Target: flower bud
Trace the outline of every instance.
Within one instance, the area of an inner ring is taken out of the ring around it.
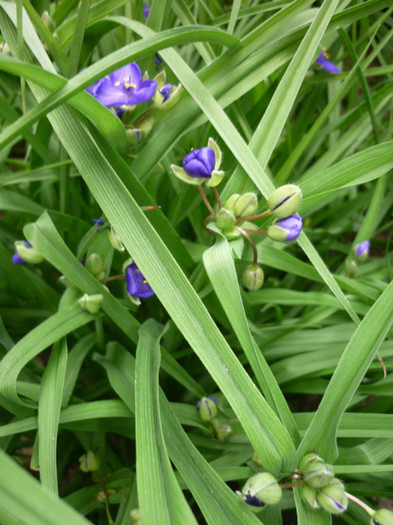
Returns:
[[[264,281],[264,273],[261,267],[255,264],[252,264],[247,267],[242,276],[242,283],[245,288],[250,291],[255,291],[259,290],[262,286]]]
[[[3,41],[0,46],[0,53],[2,54],[11,56],[11,51],[8,44],[7,45],[6,41]]]
[[[333,514],[338,514],[345,511],[348,505],[348,500],[344,488],[343,484],[335,477],[330,484],[320,489],[317,493],[317,501],[322,508]]]
[[[99,254],[95,253],[91,253],[87,258],[85,262],[85,266],[87,270],[95,276],[97,276],[103,271],[104,265],[102,259]]]
[[[305,470],[304,474],[304,479],[308,485],[314,488],[319,488],[324,487],[330,484],[334,478],[334,474],[332,466],[321,462],[316,462],[309,465]]]
[[[320,508],[320,505],[318,503],[316,498],[317,494],[317,490],[309,485],[305,484],[305,485],[300,486],[300,493],[301,497],[311,508],[316,509]]]
[[[202,420],[205,421],[210,421],[216,417],[217,413],[217,400],[213,397],[204,397],[198,402],[196,407]]]
[[[80,463],[80,469],[84,472],[89,472],[98,470],[100,464],[100,460],[98,455],[96,455],[93,451],[89,450],[86,454],[82,455],[79,459]]]
[[[318,462],[320,463],[322,462],[323,464],[324,460],[322,458],[315,453],[307,453],[302,459],[299,464],[299,471],[303,474],[309,467],[311,465]]]
[[[133,146],[139,143],[143,139],[147,137],[153,128],[155,121],[152,117],[142,122],[138,128],[126,128],[126,134],[130,145]]]
[[[355,277],[358,271],[358,266],[356,262],[356,261],[347,259],[345,265],[347,274],[349,278],[351,278]]]
[[[233,227],[236,221],[236,219],[235,215],[232,211],[228,210],[225,208],[221,208],[218,213],[217,216],[216,222],[219,229],[224,230],[229,229]]]
[[[255,193],[248,192],[240,196],[236,201],[234,205],[234,212],[236,217],[245,217],[250,215],[254,215],[257,209],[258,205],[258,201],[257,197]]]
[[[37,264],[41,263],[44,259],[42,255],[27,241],[15,241],[15,247],[16,251],[22,260],[28,263]],[[16,264],[21,264],[20,262]]]
[[[133,521],[133,525],[141,525],[141,521],[140,512],[138,508],[131,510],[130,515],[130,516]]]
[[[175,105],[180,98],[182,90],[182,85],[174,86],[170,83],[166,83],[166,74],[164,69],[159,73],[158,73],[154,79],[157,83],[157,88],[155,94],[153,98],[153,106],[160,110],[165,110],[169,109]]]
[[[101,307],[101,304],[103,300],[103,296],[100,294],[96,294],[92,295],[84,294],[78,301],[82,309],[87,310],[89,313],[94,314],[98,313]]]
[[[55,28],[55,24],[52,18],[49,14],[48,11],[44,11],[41,17],[41,19],[45,26],[47,26],[50,31],[53,32]]]
[[[268,235],[272,240],[277,241],[282,241],[289,242],[297,239],[300,234],[302,230],[302,218],[298,215],[293,215],[288,217],[276,220],[273,225],[269,227],[268,231]]]
[[[121,252],[122,252],[126,249],[125,248],[120,238],[113,228],[111,226],[109,230],[108,228],[108,237],[111,244],[115,249]]]
[[[355,255],[356,259],[360,262],[364,261],[368,258],[369,254],[370,246],[370,242],[369,240],[365,240],[355,246]]]
[[[244,497],[244,501],[249,505],[259,507],[266,505],[275,505],[281,500],[282,494],[282,489],[273,476],[267,472],[262,472],[253,476],[247,481],[242,490],[242,493]]]
[[[387,509],[379,509],[379,510],[375,512],[372,516],[370,523],[370,525],[393,525],[393,512]]]
[[[231,426],[222,422],[222,421],[216,418],[210,421],[211,425],[213,428],[214,435],[218,440],[223,441],[231,434],[232,430]]]
[[[230,196],[224,204],[224,208],[228,209],[229,210],[234,211],[237,200],[241,197],[240,194],[235,193]]]
[[[299,187],[293,184],[289,184],[281,187],[274,191],[268,200],[268,206],[274,215],[280,218],[288,217],[296,213],[302,200],[302,193]]]
[[[215,163],[215,154],[212,148],[206,147],[191,151],[183,160],[183,168],[187,174],[191,177],[202,178],[210,178],[214,169]]]

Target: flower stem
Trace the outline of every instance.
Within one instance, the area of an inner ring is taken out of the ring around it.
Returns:
[[[345,492],[346,495],[348,499],[352,501],[358,505],[362,508],[371,516],[376,512],[363,501],[359,499],[351,494],[347,492]]]
[[[123,274],[119,275],[117,275],[109,277],[102,279],[98,282],[103,283],[104,283],[116,280],[123,279],[125,278],[125,275]]]
[[[199,185],[197,186],[200,194],[207,208],[214,218],[216,218],[216,214],[214,210],[210,204],[203,189],[201,185]]]
[[[135,123],[134,128],[138,128],[140,125],[142,123],[150,116],[154,109],[155,108],[151,108]]]
[[[203,226],[206,232],[212,235],[216,236],[216,233],[208,228],[207,229],[207,225],[208,221],[215,218],[213,215],[210,215],[206,217],[203,222]]]
[[[264,230],[260,230],[246,229],[242,229],[248,233],[252,234],[267,235],[268,232]]]
[[[236,222],[250,221],[256,220],[267,217],[271,215],[271,210],[268,210],[264,212],[256,215],[254,215],[243,217],[238,217],[236,220]]]
[[[222,208],[222,205],[220,197],[218,193],[218,191],[216,187],[213,187],[212,189],[217,202],[220,209]]]
[[[105,505],[108,522],[109,525],[113,525],[114,523],[110,513],[109,504],[109,496],[107,491],[103,480],[100,474],[99,474],[97,470],[95,473],[97,477],[105,496]]]
[[[283,489],[285,489],[292,488],[297,486],[301,486],[305,484],[305,481],[301,480],[303,481],[297,481],[289,483],[280,483],[280,487]]]
[[[246,230],[240,227],[235,225],[234,228],[235,228],[247,239],[251,246],[253,251],[253,264],[256,265],[257,265],[257,256],[258,258],[257,249],[255,245],[255,244]]]

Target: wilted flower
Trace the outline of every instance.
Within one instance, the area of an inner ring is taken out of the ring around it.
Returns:
[[[183,167],[171,165],[171,169],[178,178],[184,182],[194,185],[198,185],[204,182],[211,187],[217,186],[224,176],[224,172],[219,170],[222,156],[221,151],[215,141],[209,137],[208,146],[203,148],[191,151],[183,160]]]
[[[128,265],[125,272],[126,274],[127,290],[129,294],[133,297],[144,298],[152,297],[155,293],[144,277],[140,270],[134,262]]]
[[[144,12],[144,17],[146,21],[148,17],[150,12],[150,7],[144,2],[143,6]]]
[[[217,400],[213,397],[203,397],[198,402],[196,406],[200,416],[203,421],[210,421],[217,416]]]
[[[276,220],[273,225],[269,227],[268,231],[268,235],[272,240],[289,242],[295,240],[300,234],[302,230],[302,218],[298,215],[293,215],[288,217]]]
[[[338,68],[333,62],[328,60],[329,56],[329,55],[326,50],[326,48],[323,48],[323,50],[316,60],[316,64],[326,71],[330,73],[335,74],[342,72],[342,69]]]
[[[98,232],[102,226],[103,224],[103,219],[101,218],[97,219],[93,219],[93,223],[96,223],[97,224],[97,228],[96,231]]]
[[[157,81],[147,80],[143,80],[141,71],[137,63],[133,62],[119,69],[85,89],[106,107],[132,106],[148,101],[154,96],[157,85]]]
[[[355,256],[358,261],[363,261],[367,259],[369,254],[370,246],[370,242],[369,240],[365,240],[355,246]]]

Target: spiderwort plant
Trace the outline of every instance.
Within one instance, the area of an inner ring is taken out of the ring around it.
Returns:
[[[87,88],[86,90],[102,104],[107,107],[113,107],[115,108],[124,107],[129,110],[133,109],[135,105],[146,102],[152,99],[156,91],[157,83],[155,80],[143,80],[141,71],[137,63],[133,62],[115,71]]]
[[[209,137],[208,146],[200,149],[192,150],[183,160],[181,167],[172,164],[171,168],[176,177],[185,182],[192,185],[200,185],[204,183],[210,187],[215,187],[220,183],[224,176],[224,172],[219,170],[221,164],[222,156],[221,150],[213,139]]]

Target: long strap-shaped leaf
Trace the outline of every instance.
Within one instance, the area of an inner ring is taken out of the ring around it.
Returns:
[[[179,486],[170,463],[163,435],[159,402],[159,384],[158,379],[160,364],[160,352],[159,341],[164,327],[151,319],[144,324],[139,331],[139,339],[136,356],[135,383],[136,455],[137,460],[136,469],[138,492],[138,501],[142,523],[159,523],[163,525],[182,525],[186,523],[192,525],[197,523],[187,503]]]
[[[267,469],[277,474],[281,468],[291,471],[296,461],[295,448],[285,429],[249,377],[228,345],[196,293],[158,235],[149,223],[143,213],[95,144],[91,137],[68,107],[60,107],[48,116],[57,134],[107,217],[121,237],[126,248],[132,255],[164,306],[222,391],[233,408],[253,446]],[[2,12],[0,20],[7,40],[13,50],[15,39],[9,19]],[[40,100],[46,95],[41,89],[31,85],[34,94]]]
[[[69,505],[59,499],[40,484],[28,473],[14,461],[6,455],[4,451],[0,449],[0,469],[3,474],[0,478],[0,514],[2,523],[13,524],[17,523],[23,525],[64,525],[65,523],[76,525],[91,525],[91,521],[88,521]]]
[[[393,282],[391,282],[370,310],[350,340],[339,362],[317,411],[298,450],[301,455],[311,450],[315,450],[328,461],[333,461],[337,454],[336,436],[339,423],[344,412],[380,346],[393,323]]]
[[[57,435],[67,362],[67,358],[68,350],[66,340],[62,339],[53,346],[52,352],[49,361],[42,378],[38,411],[38,423],[39,457],[40,475],[41,483],[57,496],[58,493],[57,470],[56,452],[57,448]]]
[[[283,395],[262,353],[258,347],[250,332],[239,289],[238,279],[235,268],[232,251],[226,239],[218,238],[216,244],[204,253],[203,259],[206,270],[215,292],[240,342],[264,395],[288,430],[294,442],[300,443],[300,437],[295,422]]]
[[[160,392],[160,408],[164,435],[169,454],[177,469],[191,491],[202,511],[205,519],[209,525],[237,525],[241,524],[254,525],[262,524],[259,520],[245,504],[240,501],[198,451],[180,424],[172,408],[162,392]],[[134,369],[136,364],[133,356],[117,343],[109,344],[106,356],[97,355],[96,360],[106,369],[112,387],[127,406],[131,412],[135,411],[134,383],[135,379]]]

